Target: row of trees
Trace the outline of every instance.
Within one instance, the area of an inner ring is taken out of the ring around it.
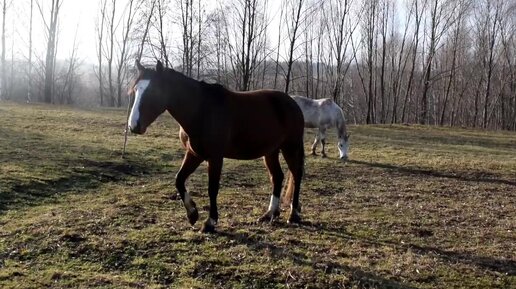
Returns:
[[[491,128],[516,130],[516,1],[488,0],[375,0],[368,1],[348,0],[287,0],[279,1],[257,0],[124,0],[99,0],[95,29],[97,58],[94,65],[83,64],[74,52],[64,61],[56,61],[57,29],[60,0],[52,0],[51,16],[46,23],[48,43],[45,60],[34,73],[29,55],[26,74],[30,79],[41,79],[41,84],[29,89],[46,102],[73,102],[73,94],[81,84],[80,73],[95,75],[96,90],[87,92],[89,100],[103,106],[124,106],[128,101],[125,90],[133,72],[134,59],[141,59],[152,65],[158,58],[166,65],[195,78],[218,82],[236,90],[271,88],[314,98],[330,97],[342,106],[350,121],[357,123],[413,123]],[[2,37],[2,97],[6,98],[8,65],[5,59],[5,37]],[[65,78],[56,77],[56,68],[63,66]],[[41,18],[46,15],[37,0],[25,0],[36,2]],[[40,77],[29,77],[39,73]]]

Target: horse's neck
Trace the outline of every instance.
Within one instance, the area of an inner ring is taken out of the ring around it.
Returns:
[[[167,81],[168,87],[167,86],[169,100],[167,109],[174,118],[185,130],[188,133],[193,130],[195,124],[200,116],[199,110],[202,102],[202,94],[199,82],[193,79],[175,72],[171,72],[171,74],[167,77],[171,78]]]
[[[338,112],[337,119],[337,123],[338,137],[344,137],[347,133],[347,129],[343,112],[340,109]]]

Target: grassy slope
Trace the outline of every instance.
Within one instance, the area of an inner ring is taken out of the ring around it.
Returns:
[[[226,161],[219,200],[221,217],[217,235],[203,235],[189,227],[182,204],[174,199],[173,177],[179,167],[183,152],[177,138],[177,126],[168,115],[162,116],[144,136],[130,136],[127,160],[120,159],[124,111],[79,110],[62,107],[0,103],[0,277],[0,287],[40,288],[45,287],[164,288],[168,287],[275,288],[291,287],[326,288],[516,288],[516,135],[512,133],[413,126],[352,126],[351,162],[343,163],[334,158],[337,154],[332,138],[328,149],[331,159],[307,156],[302,196],[304,225],[297,227],[285,225],[285,211],[280,222],[272,224],[253,223],[267,207],[270,187],[262,161]],[[202,165],[189,181],[189,186],[201,208],[208,204],[206,167]],[[308,148],[314,131],[309,130],[305,141]],[[202,211],[201,222],[208,213]]]

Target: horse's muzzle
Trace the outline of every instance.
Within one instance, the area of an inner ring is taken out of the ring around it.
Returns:
[[[342,156],[339,158],[344,161],[347,161],[348,160],[348,156],[346,155]]]

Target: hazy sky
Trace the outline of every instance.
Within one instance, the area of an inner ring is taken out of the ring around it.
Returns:
[[[58,52],[58,59],[66,59],[70,54],[73,47],[73,42],[76,31],[78,36],[78,56],[87,62],[95,63],[96,55],[96,37],[95,28],[99,10],[99,0],[61,0],[62,4],[59,19]],[[28,55],[30,0],[7,0],[10,4],[8,7],[8,12],[6,24],[6,34],[7,58],[11,57],[11,46],[14,45],[15,58],[27,59]],[[40,3],[45,19],[49,19],[51,0],[34,0],[33,41],[34,51],[39,58],[43,57],[46,50],[46,38],[44,26],[41,13],[36,3]],[[269,17],[279,18],[279,6],[282,0],[269,0]],[[274,42],[277,41],[277,19],[272,19],[269,32],[269,40]],[[203,0],[207,12],[215,7],[217,1],[213,0]],[[127,0],[117,0],[117,14],[122,12],[123,8],[127,6]],[[180,39],[171,38],[179,35],[169,35],[170,44],[174,47],[179,43]],[[174,9],[169,9],[168,14],[177,13]]]
[[[68,58],[71,52],[76,31],[78,36],[78,56],[86,62],[94,63],[96,58],[96,41],[95,28],[98,15],[100,0],[61,0],[62,4],[60,18],[58,45],[58,58],[63,59]],[[27,59],[28,55],[29,23],[30,0],[7,0],[10,4],[8,7],[8,15],[6,21],[6,32],[7,36],[6,43],[7,53],[6,57],[11,58],[11,50],[15,51],[15,58]],[[44,26],[41,14],[36,2],[40,3],[45,19],[49,19],[51,0],[34,0],[33,44],[36,57],[43,58],[46,50],[46,39]],[[276,18],[271,20],[268,33],[269,41],[273,43],[277,41],[277,30],[279,14],[279,6],[282,0],[269,0],[269,17]],[[123,9],[127,4],[127,0],[118,0],[118,9],[117,13],[121,13]],[[217,1],[213,0],[204,0],[208,11],[216,5]],[[179,43],[180,39],[169,38],[172,40],[170,44],[174,47]],[[168,14],[178,13],[172,9],[169,9]],[[398,5],[397,9],[399,14],[400,9],[403,5]],[[396,2],[404,2],[400,0]]]
[[[58,46],[58,58],[67,58],[73,46],[73,42],[76,30],[78,35],[79,53],[81,57],[95,59],[95,20],[98,4],[98,0],[81,1],[82,0],[63,0],[62,8],[61,6]],[[7,53],[6,58],[10,58],[12,49],[15,54],[15,58],[28,59],[29,35],[30,0],[12,0],[8,2],[6,22],[6,47]],[[49,19],[50,0],[35,0],[33,11],[33,46],[37,57],[42,57],[46,47],[46,38],[43,20],[39,9],[35,2],[40,3],[45,19]]]

